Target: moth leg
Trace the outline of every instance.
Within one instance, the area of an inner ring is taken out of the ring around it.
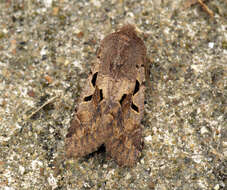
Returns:
[[[105,144],[107,153],[109,153],[111,157],[115,159],[119,165],[126,166],[133,166],[141,155],[141,148],[142,150],[141,143],[141,129],[139,128],[136,130],[131,132],[131,133],[123,135],[118,138],[113,137],[106,143]]]

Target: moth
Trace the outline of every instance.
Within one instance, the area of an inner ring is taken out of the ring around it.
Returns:
[[[137,35],[133,25],[126,25],[118,31],[108,35],[102,40],[97,52],[96,64],[92,67],[90,76],[88,77],[87,84],[82,93],[73,119],[67,133],[65,142],[66,148],[66,153],[67,157],[79,158],[89,154],[97,150],[101,145],[105,145],[106,153],[116,161],[121,166],[134,166],[141,154],[142,146],[142,134],[141,121],[144,111],[145,72],[146,56],[146,48],[143,41]]]

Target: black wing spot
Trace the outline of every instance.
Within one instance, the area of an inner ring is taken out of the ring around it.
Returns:
[[[120,103],[122,106],[122,103],[125,99],[126,98],[126,94],[123,94],[122,98],[121,98]]]
[[[100,90],[100,101],[104,100],[103,99],[103,92],[104,91]]]
[[[71,128],[70,129],[69,127],[68,132],[66,136],[66,138],[68,138],[72,137],[72,136],[75,132],[75,130]]]
[[[131,108],[138,113],[139,113],[139,109],[138,108],[135,104],[131,103]]]
[[[137,64],[136,63],[136,68],[139,69],[140,67],[144,67],[144,64],[139,65]]]
[[[85,97],[84,100],[86,102],[91,101],[93,95],[92,95]]]
[[[96,72],[93,76],[91,81],[93,86],[97,85],[96,84],[96,83],[98,72]]]
[[[140,85],[139,81],[137,79],[136,81],[135,88],[133,94],[134,95],[139,91]]]

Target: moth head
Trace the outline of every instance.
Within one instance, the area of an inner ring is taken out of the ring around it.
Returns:
[[[113,74],[113,76],[124,76],[127,78],[133,78],[139,70],[143,67],[145,63],[146,53],[146,48],[142,40],[137,36],[133,26],[129,25],[122,28],[117,32],[111,34],[106,37],[102,40],[101,45],[96,52],[97,57],[101,60],[101,70],[105,73]]]

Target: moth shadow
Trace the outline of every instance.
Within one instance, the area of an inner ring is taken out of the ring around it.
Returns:
[[[85,156],[81,159],[80,160],[81,162],[85,162],[83,161],[87,162],[91,159],[95,157],[97,157],[99,158],[94,160],[97,161],[98,163],[98,164],[102,165],[106,163],[106,157],[107,157],[105,145],[103,143],[97,150]]]

